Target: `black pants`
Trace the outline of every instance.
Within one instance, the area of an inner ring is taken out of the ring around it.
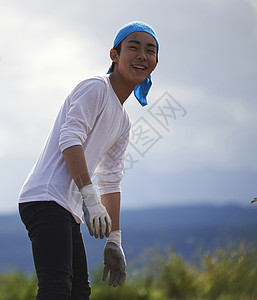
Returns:
[[[19,203],[19,209],[21,218],[26,227],[30,239],[32,244],[33,257],[38,280],[39,289],[36,300],[88,300],[91,290],[88,278],[87,260],[83,241],[80,229],[80,225],[76,223],[71,213],[53,201]]]

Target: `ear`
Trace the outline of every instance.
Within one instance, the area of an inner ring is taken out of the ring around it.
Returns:
[[[117,62],[119,57],[118,52],[117,54],[117,50],[112,48],[110,51],[110,57],[113,62]]]

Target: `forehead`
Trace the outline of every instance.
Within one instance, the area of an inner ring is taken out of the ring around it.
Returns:
[[[140,32],[140,31],[138,32],[134,32],[128,35],[123,41],[126,43],[128,43],[133,40],[137,41],[143,44],[152,44],[156,46],[157,48],[157,44],[156,41],[153,36],[145,32]]]

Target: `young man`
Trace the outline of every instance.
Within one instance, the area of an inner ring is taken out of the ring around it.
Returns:
[[[133,90],[138,101],[143,105],[147,104],[146,97],[151,85],[151,79],[150,75],[157,65],[158,50],[159,46],[156,34],[150,26],[141,22],[133,22],[122,27],[117,34],[110,55],[113,62],[108,75],[103,75],[90,78],[78,84],[65,101],[59,113],[42,151],[36,163],[23,186],[19,198],[19,209],[21,217],[27,229],[32,245],[34,262],[38,279],[38,300],[81,300],[89,299],[90,291],[86,255],[80,229],[83,212],[90,234],[96,238],[106,236],[107,240],[104,251],[104,264],[103,281],[110,274],[109,284],[114,286],[121,285],[126,277],[126,262],[121,243],[120,216],[120,185],[124,163],[124,157],[129,138],[130,122],[123,104]],[[100,202],[91,181],[93,173],[98,177],[98,187],[101,198]]]

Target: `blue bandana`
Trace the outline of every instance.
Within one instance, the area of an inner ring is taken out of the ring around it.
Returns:
[[[151,35],[156,40],[157,46],[157,53],[159,50],[159,45],[157,37],[155,31],[150,26],[143,22],[132,22],[123,26],[118,32],[116,36],[114,41],[113,48],[115,48],[130,34],[134,32],[145,32]],[[147,101],[146,97],[151,87],[152,83],[151,79],[151,75],[144,80],[144,81],[138,84],[137,85],[134,90],[134,94],[137,99],[140,103],[143,106],[147,105]]]

